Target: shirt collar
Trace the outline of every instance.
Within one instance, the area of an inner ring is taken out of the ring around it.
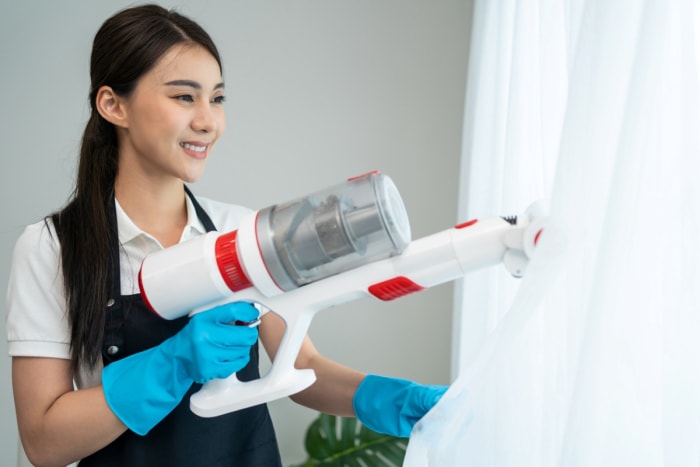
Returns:
[[[144,236],[149,238],[153,238],[152,236],[141,229],[131,220],[122,208],[115,197],[116,216],[119,239],[120,244],[125,244],[140,236]],[[180,242],[206,232],[206,229],[198,217],[193,204],[189,196],[186,196],[187,218],[187,224],[183,230]]]

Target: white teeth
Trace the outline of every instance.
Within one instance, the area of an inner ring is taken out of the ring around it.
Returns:
[[[180,143],[180,144],[183,148],[197,152],[204,152],[206,148],[206,146],[197,146],[187,143]]]

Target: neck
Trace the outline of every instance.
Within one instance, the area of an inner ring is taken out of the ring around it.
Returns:
[[[140,183],[134,180],[124,179],[117,176],[115,183],[115,195],[122,208],[129,217],[139,228],[153,236],[165,247],[172,245],[178,242],[187,223],[187,212],[184,188],[182,180],[174,179],[157,185],[150,183]]]

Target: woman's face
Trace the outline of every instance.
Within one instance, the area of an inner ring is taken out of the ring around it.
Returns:
[[[119,177],[133,175],[150,180],[177,178],[186,182],[194,182],[203,175],[206,160],[214,145],[225,129],[225,118],[223,106],[224,86],[219,65],[213,56],[201,46],[188,44],[175,46],[159,60],[155,67],[139,80],[132,94],[124,101],[127,114],[126,127],[119,130],[120,140]]]

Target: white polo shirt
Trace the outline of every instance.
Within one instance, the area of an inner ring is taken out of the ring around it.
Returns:
[[[70,329],[66,309],[66,301],[60,264],[60,245],[51,221],[42,221],[25,227],[15,246],[6,299],[8,352],[10,356],[26,356],[70,359]],[[141,262],[146,255],[163,248],[155,238],[138,228],[116,202],[116,212],[120,250],[121,284],[122,295],[139,294],[137,278]],[[237,229],[243,217],[250,213],[251,209],[197,197],[198,201],[219,231],[225,232]],[[206,231],[196,214],[193,204],[187,196],[188,221],[179,242],[185,241]],[[100,384],[101,364],[91,373],[82,369],[76,379],[78,388]]]

